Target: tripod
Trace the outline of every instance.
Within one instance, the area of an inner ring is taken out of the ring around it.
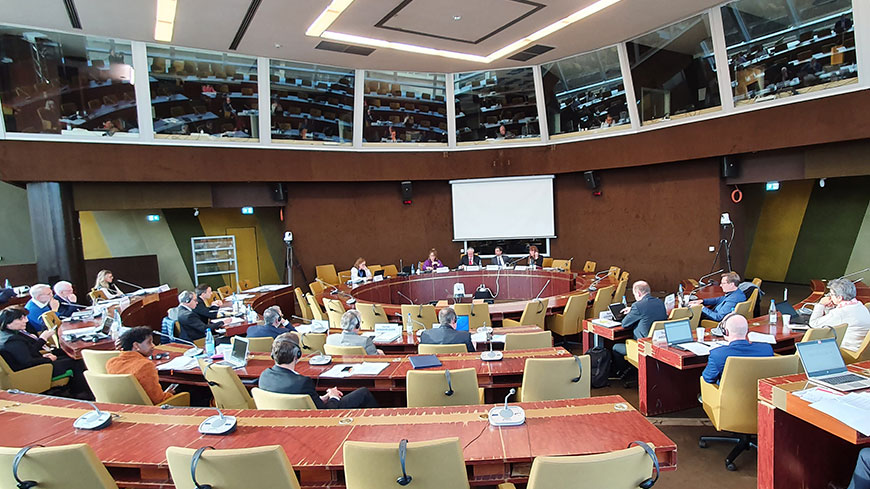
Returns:
[[[721,239],[711,267],[711,272],[716,269],[717,264],[719,261],[723,251],[724,250],[727,268],[727,272],[733,271],[732,267],[730,249],[731,244],[733,241],[735,233],[735,229],[733,223],[723,224],[723,228],[730,226],[731,228],[731,235],[730,239]]]

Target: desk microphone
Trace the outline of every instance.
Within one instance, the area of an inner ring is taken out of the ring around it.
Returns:
[[[204,351],[194,343],[188,340],[176,337],[157,331],[152,331],[152,333],[168,339],[173,342],[178,342],[189,345],[193,347],[184,352],[184,356],[191,357],[201,355]]]
[[[207,417],[199,426],[198,430],[200,434],[211,435],[226,435],[234,432],[237,426],[237,419],[233,416],[225,416],[219,408],[214,408],[219,414]]]
[[[505,399],[504,406],[500,408],[499,406],[493,407],[489,412],[489,421],[492,426],[513,426],[522,425],[525,421],[525,413],[522,407],[518,406],[508,406],[508,400],[512,395],[516,394],[516,388],[511,388]]]
[[[73,427],[77,429],[88,430],[99,430],[110,426],[112,422],[112,414],[109,412],[102,411],[91,401],[47,395],[37,394],[25,392],[18,389],[10,389],[6,392],[13,394],[19,394],[43,397],[88,404],[95,411],[90,411],[78,417],[73,423]]]
[[[137,288],[138,290],[142,290],[145,288],[130,282],[128,282],[118,278],[113,279],[120,283],[133,287]]]
[[[397,294],[399,295],[410,302],[411,305],[415,305],[415,302],[410,298],[404,294],[400,291],[397,290]]]
[[[339,291],[338,287],[323,280],[315,277],[315,280],[323,285],[328,286],[326,287],[331,287],[332,289],[329,293],[332,295],[334,295],[339,292]]]
[[[314,350],[317,355],[313,354],[309,359],[309,364],[316,366],[327,365],[332,362],[332,356],[328,355],[324,355],[320,349]],[[305,334],[300,335],[300,342],[303,349],[308,350],[313,350],[312,348],[305,344],[304,340]]]
[[[294,319],[304,322],[306,324],[310,324],[314,321],[311,319],[310,319],[294,315],[290,315],[291,318]]]
[[[710,285],[713,283],[708,284],[704,282],[705,279],[717,274],[724,272],[724,269],[720,269],[720,270],[707,274],[698,279],[698,283],[704,285]]]
[[[543,292],[550,283],[552,279],[548,279],[544,286],[542,288],[537,295],[534,300],[539,300]]]
[[[867,268],[841,276],[841,277],[837,278],[840,279],[846,278],[848,277],[870,271],[870,267]],[[861,279],[857,280],[860,281]]]
[[[506,266],[513,266],[517,263],[525,258],[527,258],[527,256],[522,256],[512,261]]]
[[[59,296],[56,296],[61,300],[57,301],[65,305],[74,307],[82,309],[87,309],[90,307],[88,306],[87,306],[68,301],[68,300]]]
[[[331,295],[337,295],[341,297],[349,298],[345,302],[349,305],[354,304],[357,300],[350,294],[339,290],[337,286],[328,283],[316,277],[315,280],[322,284],[333,288],[329,293]]]
[[[486,325],[484,324],[483,328],[485,328],[486,334],[486,340],[489,344],[490,349],[481,353],[480,358],[483,361],[499,361],[503,359],[503,352],[493,350],[493,333],[492,328],[486,328]]]

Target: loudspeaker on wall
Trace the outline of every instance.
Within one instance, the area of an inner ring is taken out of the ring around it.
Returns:
[[[412,203],[412,181],[402,181],[401,184],[401,191],[403,204],[408,205]]]
[[[587,187],[593,190],[597,188],[600,184],[600,177],[593,171],[585,171],[583,175],[587,185]]]
[[[277,202],[286,202],[287,199],[286,186],[284,183],[274,183],[270,185],[270,193],[273,200]]]
[[[722,158],[721,167],[721,178],[731,178],[738,177],[740,172],[739,160],[733,155],[729,155]]]

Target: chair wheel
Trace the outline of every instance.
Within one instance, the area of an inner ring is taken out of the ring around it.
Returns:
[[[727,462],[727,460],[725,465],[727,470],[730,471],[736,471],[737,469],[736,465],[732,462]]]
[[[699,440],[698,444],[699,448],[708,448],[708,444],[707,442],[703,440]]]

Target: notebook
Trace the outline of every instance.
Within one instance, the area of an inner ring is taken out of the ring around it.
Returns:
[[[409,359],[414,369],[420,369],[432,367],[437,367],[442,365],[442,364],[436,355],[419,355],[415,356],[410,356]]]

